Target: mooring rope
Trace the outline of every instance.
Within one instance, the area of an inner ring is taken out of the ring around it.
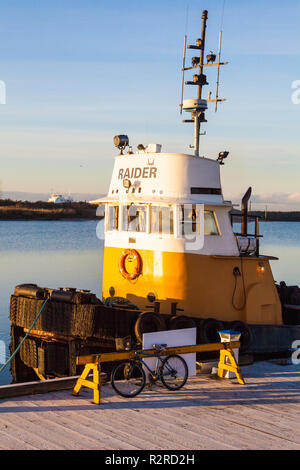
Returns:
[[[3,366],[0,369],[0,373],[2,372],[11,361],[17,353],[29,335],[31,331],[35,325],[44,308],[47,303],[49,299],[46,299],[43,304],[39,312],[36,317],[25,336],[21,342],[13,353]]]

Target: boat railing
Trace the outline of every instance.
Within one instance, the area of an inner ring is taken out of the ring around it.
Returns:
[[[236,237],[241,256],[242,255],[247,256],[251,256],[255,255],[255,256],[259,257],[260,253],[260,239],[264,237],[259,232],[259,222],[260,216],[255,216],[247,215],[247,220],[251,219],[255,221],[255,233],[248,233],[248,229],[245,234],[241,229],[241,233],[237,232],[234,232],[235,237]],[[234,217],[243,219],[243,214],[231,214],[231,221],[233,226],[234,221]]]

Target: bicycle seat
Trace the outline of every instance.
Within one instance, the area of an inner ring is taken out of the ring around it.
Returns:
[[[158,351],[160,351],[166,348],[167,346],[167,344],[153,344],[153,348],[157,350]]]

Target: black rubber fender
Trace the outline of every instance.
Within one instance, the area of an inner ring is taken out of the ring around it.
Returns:
[[[230,329],[242,333],[240,340],[240,344],[241,344],[240,348],[240,352],[244,353],[245,352],[249,349],[253,342],[253,336],[250,328],[246,323],[239,321],[235,321],[230,324]]]
[[[224,326],[223,322],[220,321],[212,318],[208,318],[203,320],[199,328],[199,336],[201,343],[205,344],[210,343],[216,343],[220,342],[220,337],[218,333],[218,331],[220,331],[224,330]]]
[[[168,322],[168,329],[170,330],[185,329],[192,328],[196,328],[196,324],[194,320],[191,318],[184,315],[180,315],[180,316],[172,316]]]
[[[145,312],[141,313],[136,321],[134,328],[135,335],[138,341],[142,344],[143,338],[143,334],[153,332],[166,330],[166,324],[165,320],[162,315],[152,312]]]

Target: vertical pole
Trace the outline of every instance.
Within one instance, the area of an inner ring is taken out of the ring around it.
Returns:
[[[248,206],[247,202],[243,202],[242,205],[242,225],[241,232],[243,236],[247,236],[248,228]]]
[[[219,38],[219,47],[218,60],[218,64],[217,81],[216,95],[215,112],[217,112],[218,106],[219,89],[220,73],[220,67],[221,53],[222,35],[222,31],[220,31]]]
[[[206,25],[208,16],[208,14],[207,10],[204,10],[202,16],[202,24],[201,47],[200,54],[199,71],[200,76],[203,72],[204,59],[205,47]],[[195,156],[199,156],[200,136],[201,125],[200,121],[200,117],[196,113],[194,117],[195,125],[195,131],[194,142]],[[202,99],[202,85],[198,85],[198,99]]]
[[[256,217],[255,222],[255,227],[256,243],[256,255],[258,258],[260,254],[259,237],[259,219],[260,218]]]
[[[181,100],[180,106],[181,110],[180,112],[182,115],[183,108],[183,104],[184,86],[184,75],[185,73],[184,68],[185,70],[186,55],[187,37],[187,35],[185,35],[184,40],[184,44],[183,61],[182,79]]]

